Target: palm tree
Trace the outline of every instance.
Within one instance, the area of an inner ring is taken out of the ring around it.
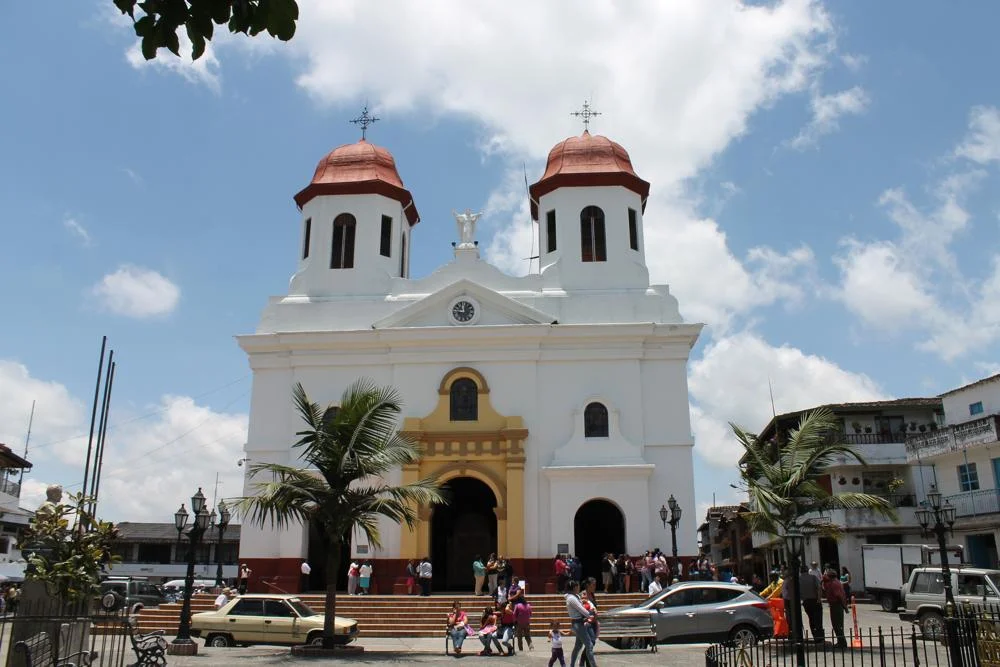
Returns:
[[[735,424],[729,424],[746,452],[741,461],[741,475],[750,499],[750,511],[741,513],[751,531],[777,536],[803,531],[838,538],[843,532],[842,527],[816,517],[804,518],[808,514],[840,509],[866,509],[896,521],[897,514],[887,499],[872,494],[851,492],[834,495],[823,487],[819,481],[829,467],[851,461],[866,465],[865,459],[841,438],[839,421],[829,409],[818,408],[801,416],[797,429],[790,430],[784,439],[763,441]]]
[[[296,523],[307,526],[314,521],[320,525],[327,541],[326,571],[327,583],[323,645],[330,648],[334,643],[334,617],[336,613],[336,575],[340,570],[341,544],[353,529],[363,530],[373,548],[381,548],[378,519],[384,517],[412,528],[416,520],[417,506],[444,502],[434,479],[426,479],[400,486],[391,486],[384,481],[385,475],[398,467],[416,462],[420,455],[418,448],[397,431],[397,420],[401,410],[401,399],[394,388],[377,386],[368,379],[360,379],[346,389],[338,406],[323,407],[310,401],[301,384],[296,384],[293,393],[294,405],[308,428],[297,433],[299,440],[293,445],[301,449],[301,458],[308,467],[301,468],[273,463],[252,464],[249,470],[251,477],[270,472],[270,481],[254,483],[253,494],[236,500],[237,511],[252,524],[280,529]]]

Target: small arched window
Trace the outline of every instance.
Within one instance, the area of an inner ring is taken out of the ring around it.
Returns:
[[[339,214],[334,220],[333,227],[330,269],[349,269],[354,267],[354,255],[356,220],[354,216],[347,213]]]
[[[581,211],[581,238],[582,262],[601,262],[606,261],[605,217],[601,208],[594,206],[588,206]]]
[[[478,421],[478,385],[470,378],[459,378],[452,383],[450,389],[450,421]]]
[[[602,404],[598,402],[592,402],[586,406],[584,413],[584,434],[586,438],[609,437],[609,421],[607,408]]]

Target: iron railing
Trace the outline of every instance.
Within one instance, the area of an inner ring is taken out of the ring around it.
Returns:
[[[946,496],[945,500],[956,508],[956,517],[962,517],[993,514],[1000,512],[1000,489],[985,489],[972,491]]]

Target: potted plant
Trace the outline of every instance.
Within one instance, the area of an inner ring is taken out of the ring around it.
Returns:
[[[917,423],[916,421],[913,421],[909,422],[909,430],[914,433],[917,429]]]
[[[855,434],[860,434],[862,431],[862,427],[859,421],[853,421],[852,424],[851,424]]]
[[[938,427],[936,423],[933,422],[928,424],[928,429],[932,432],[937,431]]]
[[[887,486],[889,493],[896,493],[905,483],[903,479],[894,477],[888,481]]]
[[[845,485],[847,481],[845,476],[840,476],[838,480],[839,485]]]
[[[927,427],[923,424],[922,424],[920,425],[919,426],[919,431],[922,433],[926,432]]]
[[[872,426],[865,426],[864,428],[864,432],[867,434],[871,434],[872,432]]]

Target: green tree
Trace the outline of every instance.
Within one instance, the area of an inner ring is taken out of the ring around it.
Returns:
[[[80,493],[69,495],[69,503],[46,503],[41,506],[19,539],[19,547],[26,555],[25,580],[45,582],[50,594],[65,602],[80,602],[88,599],[99,591],[100,577],[103,567],[119,561],[120,557],[111,553],[119,531],[112,523],[98,520],[86,509],[92,500]]]
[[[828,409],[820,408],[801,415],[798,426],[782,437],[766,441],[734,424],[729,424],[746,453],[741,460],[741,476],[749,495],[751,511],[741,514],[752,531],[774,535],[783,535],[796,530],[838,538],[843,531],[841,526],[805,515],[839,509],[866,509],[897,521],[896,513],[887,499],[867,493],[848,492],[834,495],[820,484],[820,478],[828,474],[829,466],[855,462],[867,465],[861,455],[843,441],[839,419]]]
[[[196,60],[203,55],[207,42],[212,39],[215,25],[226,25],[230,32],[255,36],[264,31],[285,42],[294,37],[299,11],[297,0],[113,0],[117,8],[132,19],[136,35],[141,38],[141,52],[147,60],[154,60],[160,47],[165,47],[175,55],[180,56],[178,31],[183,27],[192,44],[192,59]],[[140,16],[136,16],[138,7]]]
[[[361,379],[352,384],[343,394],[339,406],[322,407],[310,401],[300,383],[293,390],[294,405],[308,428],[295,434],[301,438],[293,445],[301,450],[301,458],[308,467],[301,468],[269,463],[250,465],[250,476],[271,479],[253,484],[253,494],[236,500],[237,512],[252,524],[281,529],[293,524],[309,525],[313,520],[320,525],[327,540],[326,574],[327,579],[324,647],[334,644],[334,616],[336,612],[336,575],[340,570],[340,550],[345,537],[354,529],[362,530],[376,549],[381,546],[377,519],[384,517],[412,528],[416,520],[418,506],[445,502],[435,479],[426,479],[400,486],[391,486],[384,481],[387,474],[398,467],[418,461],[420,453],[417,447],[397,431],[397,421],[401,411],[401,399],[394,388],[377,386],[369,380]]]

